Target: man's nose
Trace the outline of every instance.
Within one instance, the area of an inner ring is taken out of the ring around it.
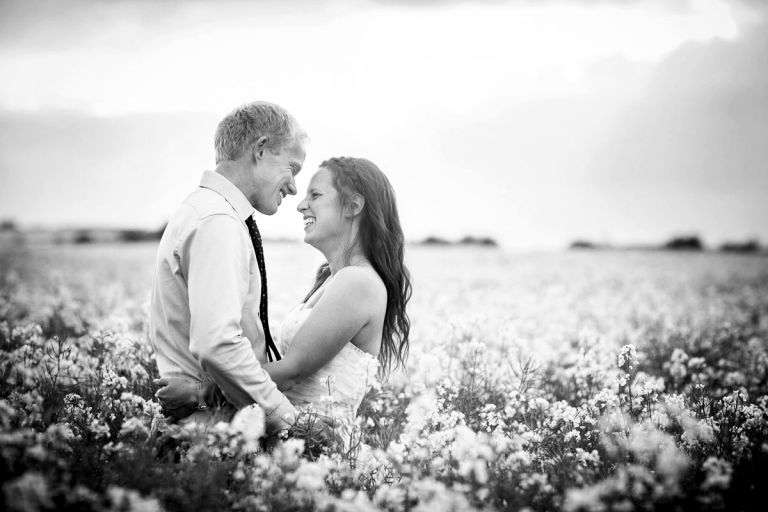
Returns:
[[[294,177],[292,177],[287,187],[288,194],[292,195],[296,195],[297,194],[297,190]]]

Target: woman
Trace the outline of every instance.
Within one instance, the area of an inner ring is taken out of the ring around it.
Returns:
[[[280,360],[263,365],[278,387],[297,408],[313,408],[320,414],[338,419],[344,425],[350,425],[365,394],[377,373],[386,374],[394,367],[403,365],[407,356],[410,324],[406,311],[411,292],[409,274],[403,262],[404,241],[392,187],[385,175],[376,165],[366,159],[342,157],[325,160],[311,180],[306,196],[297,207],[304,220],[304,241],[321,251],[327,261],[318,271],[314,285],[302,303],[288,313],[281,331],[279,347],[284,356]],[[166,397],[171,390],[177,397],[194,396],[186,387],[195,385],[175,380],[166,389]]]

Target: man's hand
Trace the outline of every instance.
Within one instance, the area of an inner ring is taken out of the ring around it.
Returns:
[[[197,410],[200,398],[200,383],[181,378],[169,377],[171,378],[160,378],[153,381],[159,388],[155,394],[161,404],[163,413],[175,422],[188,416]]]

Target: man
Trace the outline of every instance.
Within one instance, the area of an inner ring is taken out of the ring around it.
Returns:
[[[254,102],[235,109],[220,122],[215,135],[216,169],[204,173],[199,188],[189,196],[168,223],[158,248],[150,309],[150,336],[162,380],[180,378],[201,383],[214,381],[231,405],[241,408],[256,402],[265,412],[267,433],[287,428],[296,420],[296,410],[277,388],[261,365],[267,360],[267,349],[277,356],[266,323],[266,295],[263,291],[259,258],[263,260],[257,228],[252,217],[255,210],[267,215],[274,215],[286,194],[296,194],[295,176],[303,166],[307,136],[288,112],[276,105],[264,102]],[[204,421],[212,415],[201,398],[195,420]],[[177,419],[194,411],[174,409],[171,403],[168,412]],[[162,388],[157,395],[163,401]]]

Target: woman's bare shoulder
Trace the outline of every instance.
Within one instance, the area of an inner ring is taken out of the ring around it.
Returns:
[[[382,300],[386,303],[386,288],[383,281],[375,270],[369,266],[350,265],[339,270],[334,277],[331,285],[337,286],[337,289],[343,289],[345,292],[353,294],[354,297],[363,300]]]

